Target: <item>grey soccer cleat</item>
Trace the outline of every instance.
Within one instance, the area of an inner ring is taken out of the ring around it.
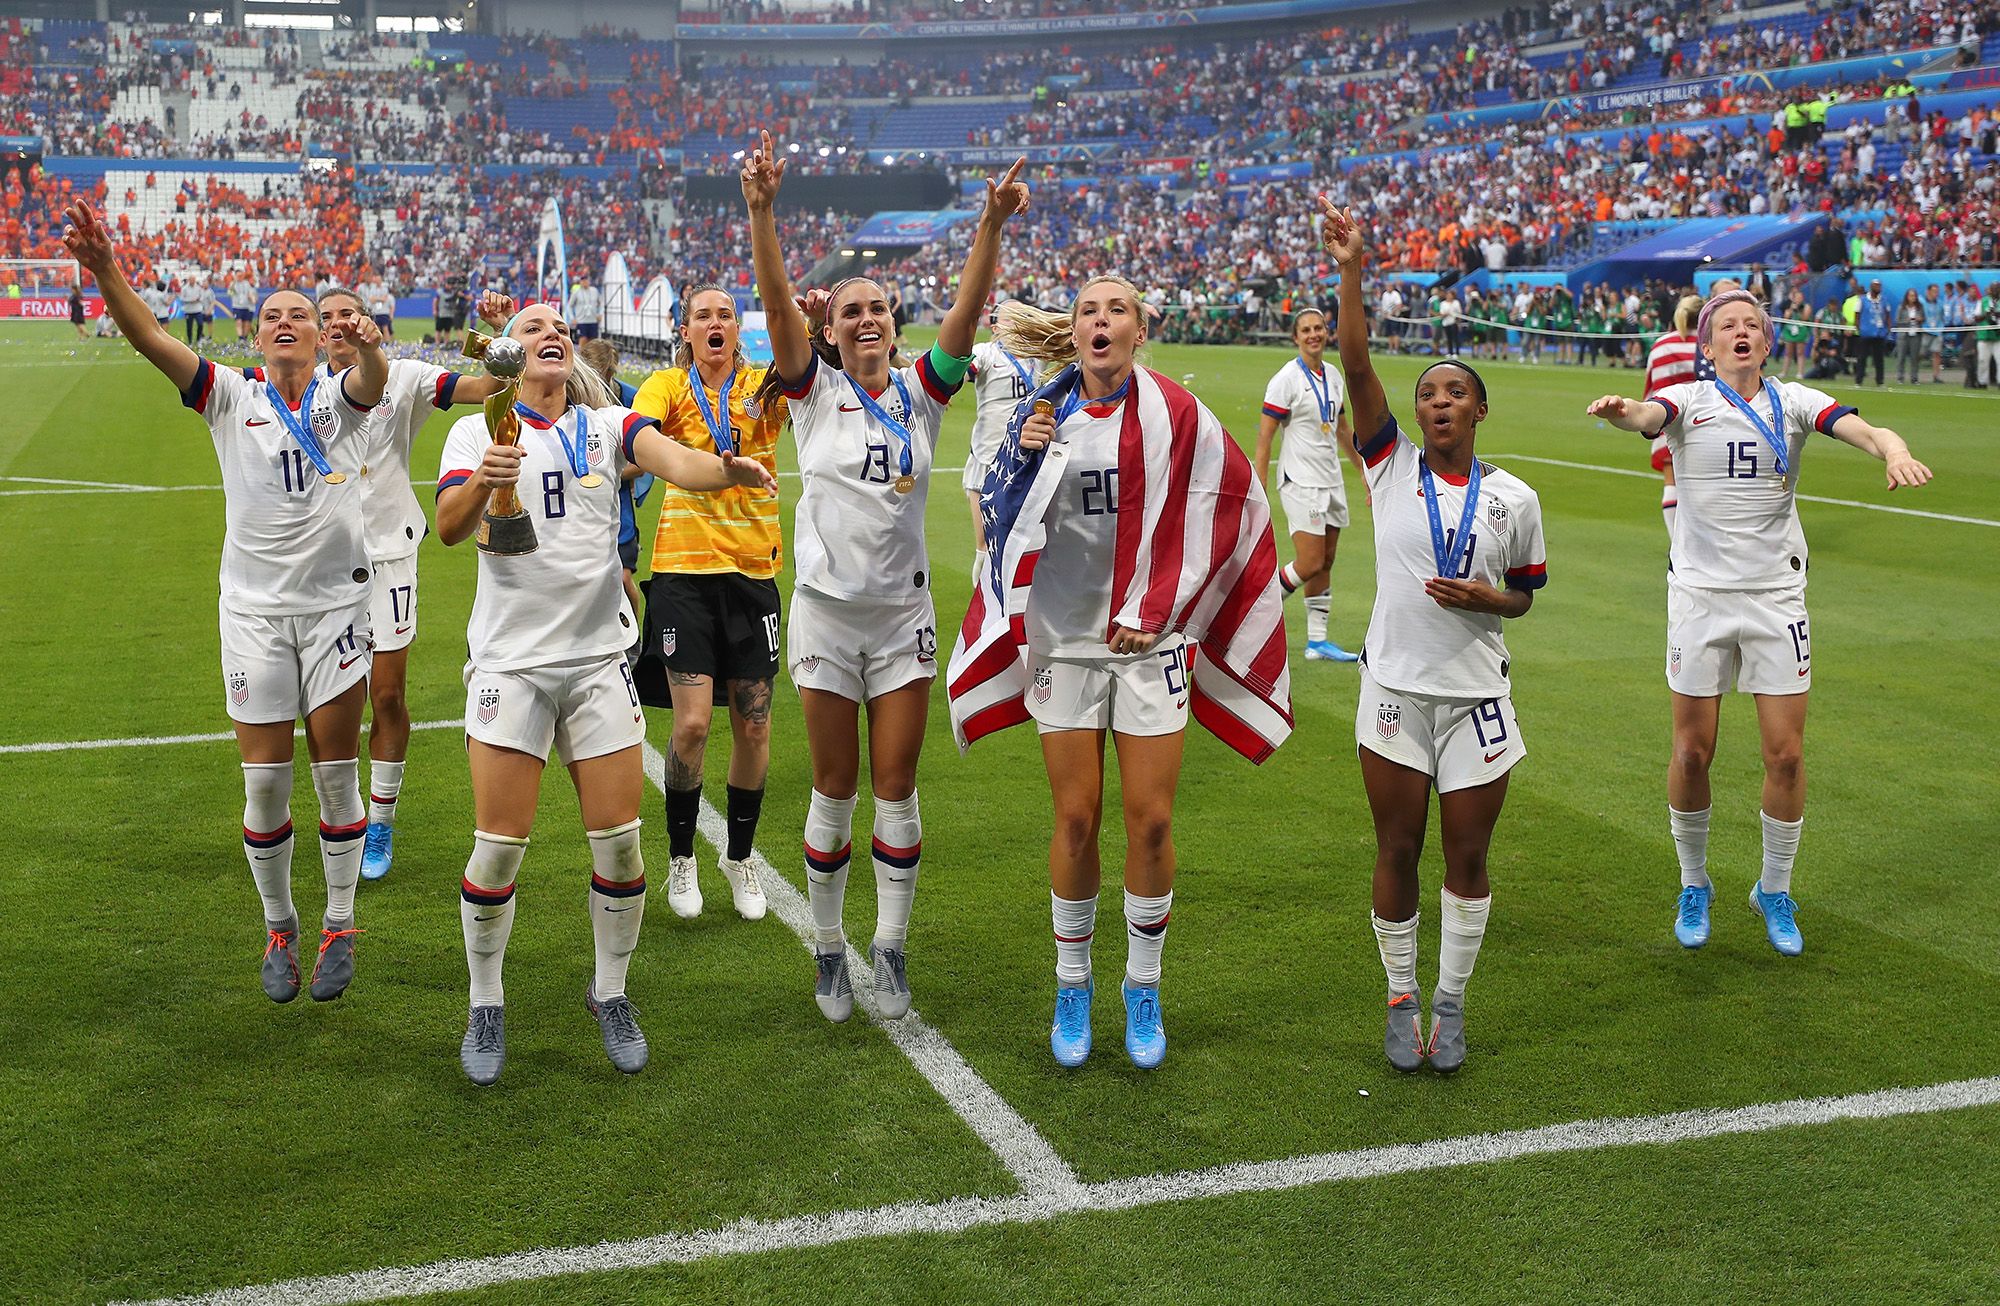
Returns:
[[[321,947],[309,988],[310,995],[314,1001],[328,1001],[339,998],[347,989],[354,976],[355,939],[362,932],[354,927],[351,921],[343,923],[326,920],[323,924]]]
[[[282,1004],[293,1000],[301,989],[297,942],[299,922],[294,918],[275,924],[267,923],[267,946],[263,956],[261,974],[263,989],[272,1001]]]
[[[461,1064],[469,1079],[476,1085],[485,1086],[493,1084],[500,1076],[505,1058],[504,1005],[478,1005],[470,1008],[467,1030],[461,1045]]]
[[[841,1023],[849,1019],[853,1009],[853,997],[845,948],[834,953],[815,953],[817,968],[815,988],[815,999],[823,1014],[832,1022]]]
[[[1424,1059],[1424,1042],[1422,1032],[1421,993],[1414,991],[1393,996],[1389,999],[1385,1039],[1385,1054],[1393,1068],[1404,1073],[1414,1073],[1422,1067]]]
[[[600,1025],[605,1051],[615,1068],[628,1075],[637,1073],[647,1065],[649,1054],[647,1041],[636,1020],[636,1010],[628,997],[621,995],[599,1001],[594,994],[594,985],[586,985],[586,1008]]]
[[[1432,1069],[1441,1074],[1452,1074],[1461,1068],[1467,1055],[1464,1031],[1463,997],[1434,996],[1432,1007],[1432,1030],[1426,1050],[1426,1057]]]
[[[878,1014],[885,1019],[899,1019],[907,1014],[912,1003],[906,972],[906,954],[904,949],[887,947],[871,941],[870,952],[873,970],[872,981]]]

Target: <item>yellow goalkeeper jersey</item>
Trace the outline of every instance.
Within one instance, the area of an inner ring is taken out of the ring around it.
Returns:
[[[757,579],[774,578],[783,561],[778,497],[742,486],[707,492],[688,490],[660,481],[663,493],[651,564],[653,573],[699,574],[738,573]],[[720,453],[692,387],[700,384],[698,372],[678,367],[655,371],[640,388],[632,405],[636,412],[658,420],[664,433],[690,448]],[[730,388],[728,420],[738,454],[751,456],[776,473],[775,448],[786,413],[784,397],[776,395],[768,408],[760,407],[755,397],[768,369],[748,366],[739,369]],[[714,389],[703,389],[709,410],[715,413],[718,397]]]

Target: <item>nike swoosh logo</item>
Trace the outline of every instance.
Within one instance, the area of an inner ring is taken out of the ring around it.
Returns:
[[[339,669],[344,670],[351,666],[355,662],[359,660],[360,654],[355,657],[339,662]]]
[[[474,918],[475,922],[484,922],[499,918],[497,914],[492,916],[484,916],[476,914]]]
[[[1185,707],[1186,703],[1185,699],[1181,700],[1177,700],[1175,704],[1176,710]]]
[[[859,412],[864,411],[858,406],[852,406],[840,405],[837,410],[844,413],[855,412]]]
[[[1810,674],[1810,667],[1802,667],[1798,670],[1797,674],[1799,678],[1803,678]]]
[[[1484,755],[1484,763],[1489,764],[1503,755],[1508,750],[1504,747],[1496,751]]]
[[[1712,416],[1691,419],[1691,425],[1699,426],[1715,419],[1713,414]]]
[[[634,909],[633,905],[623,907],[608,907],[604,910],[608,912],[626,912]]]
[[[247,419],[245,425],[250,427],[261,426],[270,424],[267,420],[259,419]]]
[[[258,854],[254,855],[254,860],[261,862],[271,860],[277,856],[276,852],[268,854]]]
[[[394,634],[399,635],[409,633],[412,627],[408,626],[403,626],[395,629]]]

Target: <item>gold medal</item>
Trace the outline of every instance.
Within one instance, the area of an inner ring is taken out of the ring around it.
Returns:
[[[905,474],[899,477],[894,484],[895,491],[900,494],[909,494],[913,492],[916,483],[913,475]]]
[[[360,469],[360,475],[365,478],[369,475],[369,469],[368,465],[364,463]]]
[[[585,488],[595,488],[603,483],[603,478],[592,471],[578,478],[578,484]]]
[[[328,473],[322,478],[327,484],[336,485],[342,484],[348,479],[345,473],[333,471]]]
[[[1333,425],[1328,422],[1322,422],[1321,427],[1321,433],[1325,436],[1330,436],[1333,431]]]

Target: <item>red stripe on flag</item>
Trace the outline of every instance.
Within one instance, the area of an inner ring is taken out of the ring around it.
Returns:
[[[964,734],[969,744],[989,734],[1029,720],[1031,715],[1023,698],[1017,696],[985,708],[969,717],[964,724]]]
[[[1192,695],[1192,711],[1199,723],[1227,745],[1254,763],[1260,764],[1269,758],[1276,749],[1227,709],[1208,696],[1198,692]]]
[[[1018,646],[1007,640],[1000,640],[987,647],[968,665],[951,678],[948,684],[948,698],[956,699],[976,689],[998,675],[1004,674],[1018,659]]]

